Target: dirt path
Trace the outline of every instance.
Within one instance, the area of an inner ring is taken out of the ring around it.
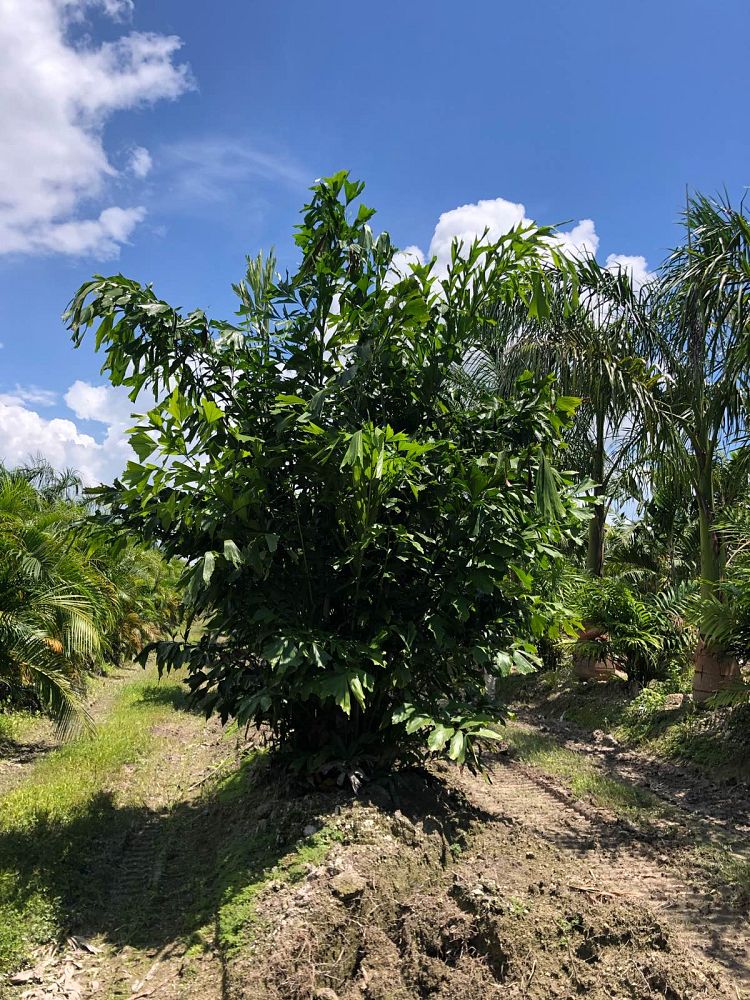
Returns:
[[[746,911],[731,903],[694,864],[694,842],[726,843],[741,852],[750,847],[742,787],[711,788],[703,798],[688,794],[675,770],[561,731],[555,738],[608,776],[650,788],[666,805],[656,821],[622,816],[576,799],[562,781],[503,752],[489,758],[489,781],[443,764],[435,768],[439,781],[403,776],[355,801],[338,794],[296,791],[272,774],[239,767],[244,748],[214,721],[206,722],[154,685],[147,696],[155,702],[165,695],[149,752],[102,782],[101,797],[75,822],[83,825],[87,906],[63,882],[50,884],[65,904],[67,941],[36,954],[30,967],[12,979],[6,995],[13,1000],[95,1000],[204,998],[208,1000],[449,1000],[566,1000],[586,994],[590,1000],[695,1000],[750,999],[750,934]],[[121,686],[112,685],[96,708],[103,725],[116,704]]]
[[[489,780],[437,764],[438,783],[406,775],[328,818],[336,835],[330,855],[295,885],[274,885],[259,894],[244,948],[228,958],[226,980],[228,1000],[411,1000],[428,997],[437,1000],[568,1000],[585,995],[591,1000],[737,1000],[750,997],[749,937],[746,912],[727,903],[687,865],[694,814],[671,809],[642,823],[576,799],[561,782],[502,752],[489,759]]]
[[[189,955],[189,934],[181,922],[184,884],[189,877],[189,864],[201,860],[191,848],[200,840],[201,797],[215,777],[237,767],[239,752],[236,740],[227,740],[217,719],[208,722],[180,706],[167,706],[151,729],[153,750],[135,762],[124,765],[101,785],[102,808],[93,807],[83,820],[91,829],[90,862],[84,861],[84,870],[91,868],[85,915],[71,912],[67,939],[31,955],[30,967],[10,977],[4,993],[0,983],[0,995],[19,1000],[74,1000],[157,997],[167,999],[199,996],[211,1000],[222,995],[222,966],[216,950],[209,946]],[[115,679],[101,686],[91,711],[98,723],[105,726],[125,684],[143,677],[141,670],[122,670]],[[40,753],[32,754],[13,768],[12,787],[19,787],[33,771],[34,763],[55,747],[46,743]],[[158,700],[161,690],[153,673],[150,696]],[[186,845],[193,858],[181,854]],[[180,866],[172,862],[179,855]]]
[[[17,740],[0,740],[0,795],[23,783],[32,766],[62,745],[53,720],[41,715],[36,717],[24,717],[21,727],[21,734]],[[104,677],[97,677],[92,680],[86,699],[87,709],[96,725],[106,720],[123,686],[139,675],[140,668],[125,666],[113,670]]]
[[[548,883],[564,882],[580,894],[582,907],[595,898],[637,902],[652,911],[660,923],[668,922],[683,946],[715,968],[730,989],[750,991],[750,928],[746,913],[717,902],[717,893],[686,873],[683,831],[695,825],[696,841],[700,838],[700,825],[686,823],[684,816],[675,815],[664,829],[647,827],[640,831],[630,822],[624,823],[606,811],[575,800],[566,788],[533,768],[503,756],[495,756],[490,767],[491,785],[464,777],[460,784],[469,798],[497,821],[518,825],[535,861],[539,879]],[[712,816],[700,817],[710,824]]]
[[[542,727],[537,726],[531,713],[521,710],[518,717],[532,729],[551,733],[560,745],[595,760],[606,773],[649,791],[687,814],[692,814],[700,820],[704,829],[711,828],[719,834],[723,833],[740,847],[746,845],[750,849],[750,777],[743,779],[733,776],[717,780],[689,766],[623,747],[606,734],[589,735],[564,722],[547,719]]]

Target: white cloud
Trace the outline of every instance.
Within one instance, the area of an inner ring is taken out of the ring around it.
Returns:
[[[125,19],[132,14],[134,7],[133,0],[98,0],[106,14],[114,19]],[[70,3],[70,0],[65,1]]]
[[[481,237],[486,228],[488,241],[495,240],[525,220],[525,209],[523,205],[514,203],[502,198],[497,198],[464,205],[441,214],[433,234],[429,249],[429,257],[435,256],[439,267],[447,265],[450,259],[451,246],[455,239],[467,246],[477,237]]]
[[[153,164],[152,158],[148,150],[144,147],[136,146],[131,152],[129,163],[129,168],[135,176],[142,179],[148,175],[152,168]]]
[[[632,285],[636,290],[653,280],[657,275],[653,272],[649,271],[646,258],[640,255],[631,256],[620,254],[609,254],[606,261],[606,267],[613,271],[622,270],[629,274]]]
[[[410,265],[416,264],[421,265],[425,263],[425,259],[424,254],[420,248],[414,244],[394,253],[387,281],[389,285],[394,283],[401,278],[406,277],[410,274]]]
[[[128,240],[135,227],[145,216],[145,209],[140,207],[126,209],[111,207],[102,211],[97,219],[62,222],[49,227],[37,233],[34,245],[34,250],[58,252],[73,255],[78,255],[90,252],[101,258],[116,256],[120,246]]]
[[[22,386],[17,383],[11,392],[0,394],[0,400],[24,403],[32,403],[47,407],[54,405],[57,400],[57,393],[34,385]]]
[[[95,8],[109,18],[122,19],[132,11],[130,0],[0,0],[0,135],[0,252],[113,255],[144,215],[143,207],[106,205],[107,183],[116,174],[102,142],[102,128],[114,112],[180,96],[191,84],[187,67],[174,61],[181,42],[177,37],[135,31],[97,46],[78,31],[88,9]],[[91,214],[90,203],[97,200],[105,206]]]
[[[600,241],[592,219],[582,219],[569,231],[557,230],[557,237],[563,249],[571,256],[594,256],[598,249]]]
[[[128,400],[125,390],[105,385],[97,386],[78,380],[65,393],[65,403],[78,419],[94,421],[101,425],[99,434],[84,432],[74,420],[63,418],[46,418],[27,404],[47,405],[39,398],[33,401],[31,392],[0,395],[0,461],[11,467],[25,462],[34,455],[43,455],[56,469],[73,468],[78,472],[86,485],[96,485],[102,482],[110,482],[123,471],[127,462],[133,455],[124,432],[134,421],[130,415],[137,407]],[[35,389],[40,398],[46,391]]]
[[[69,388],[64,397],[66,404],[79,419],[92,420],[111,426],[126,426],[133,423],[132,415],[138,407],[128,398],[127,392],[123,389],[106,385],[97,386],[77,379]]]
[[[444,275],[450,262],[451,246],[456,239],[466,247],[486,233],[487,240],[493,242],[517,226],[534,226],[534,221],[527,216],[525,205],[501,198],[494,198],[463,205],[441,214],[435,227],[427,256],[436,258],[436,271],[439,276]],[[560,248],[570,256],[596,255],[601,243],[593,219],[581,219],[568,230],[558,229],[554,238]],[[612,270],[621,268],[627,271],[636,289],[656,276],[649,271],[646,259],[642,256],[633,256],[612,253],[608,255],[605,266]],[[425,256],[419,246],[409,246],[395,255],[392,272],[408,273],[407,264],[414,261],[424,262]]]
[[[293,188],[306,187],[311,183],[312,177],[297,164],[281,154],[265,152],[254,148],[246,142],[229,137],[213,136],[170,145],[160,151],[160,158],[173,178],[173,194],[189,205],[218,203],[225,200],[230,193],[236,194],[238,185],[257,179],[283,183]]]
[[[525,206],[502,198],[481,200],[477,203],[467,204],[441,214],[434,231],[428,255],[437,257],[437,271],[445,271],[450,260],[451,245],[456,240],[468,247],[475,238],[480,237],[486,232],[488,241],[495,241],[515,227],[533,225],[533,220],[527,217]],[[572,255],[583,253],[596,253],[599,243],[593,220],[583,219],[569,231],[558,230],[558,239],[563,248]]]

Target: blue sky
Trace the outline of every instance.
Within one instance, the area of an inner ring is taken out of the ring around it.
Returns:
[[[0,0],[0,121],[5,139],[0,150],[0,457],[12,463],[41,450],[57,464],[77,464],[89,481],[114,474],[127,454],[121,437],[129,407],[104,385],[90,347],[74,352],[59,317],[72,293],[92,272],[120,272],[154,284],[160,296],[225,317],[233,309],[229,283],[241,276],[244,254],[274,245],[282,263],[291,262],[290,232],[313,178],[346,167],[367,182],[366,199],[397,243],[430,252],[472,226],[513,224],[514,213],[562,227],[601,256],[645,257],[634,269],[654,268],[679,235],[675,226],[686,186],[740,196],[748,179],[750,142],[745,113],[750,74],[746,50],[750,13],[747,0],[633,0],[628,6],[593,0],[524,3],[480,2],[279,3],[237,0]]]

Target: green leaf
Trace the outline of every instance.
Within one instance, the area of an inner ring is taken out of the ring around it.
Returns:
[[[365,706],[365,696],[361,679],[358,675],[355,674],[349,677],[349,688],[362,709],[364,710]]]
[[[278,545],[279,539],[279,535],[272,533],[265,533],[265,539],[267,547],[270,553],[275,553]]]
[[[428,738],[427,744],[430,750],[434,751],[438,751],[442,750],[448,740],[454,735],[455,731],[452,727],[447,727],[441,723],[438,723],[433,730]]]
[[[139,431],[129,437],[130,444],[141,462],[145,461],[154,451],[157,447],[157,443],[146,431]]]
[[[407,734],[412,734],[425,727],[433,723],[433,721],[430,717],[420,714],[415,715],[413,714],[405,726],[405,730]]]
[[[510,568],[516,576],[526,591],[532,589],[533,579],[532,575],[515,564],[510,564]]]
[[[204,584],[208,585],[210,582],[214,572],[215,566],[215,553],[212,551],[208,551],[203,555],[202,577]]]
[[[204,399],[201,403],[201,407],[205,418],[208,423],[212,424],[223,417],[223,412],[219,406],[213,401],[209,399]]]
[[[449,758],[459,763],[463,763],[465,759],[466,749],[466,736],[461,730],[457,730],[454,734],[450,741],[449,754]]]
[[[243,561],[241,553],[238,547],[234,541],[230,539],[224,541],[223,549],[225,558],[232,563],[235,567],[239,567]]]
[[[573,396],[557,396],[555,402],[555,406],[558,411],[573,415],[581,403],[581,398]]]

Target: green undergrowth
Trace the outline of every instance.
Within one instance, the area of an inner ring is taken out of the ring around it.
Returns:
[[[107,779],[123,765],[139,761],[152,747],[151,726],[162,717],[170,714],[173,704],[184,701],[184,691],[179,683],[157,683],[151,675],[124,687],[107,721],[98,727],[91,737],[84,736],[60,747],[38,762],[22,785],[0,798],[0,831],[5,832],[64,823],[74,817],[104,785]]]
[[[720,886],[728,886],[733,893],[737,897],[737,901],[746,905],[750,900],[750,861],[740,856],[723,846],[703,845],[695,849],[692,858],[699,866],[713,883]]]
[[[512,747],[516,758],[534,766],[545,774],[561,780],[570,790],[575,798],[587,800],[597,806],[608,809],[623,817],[654,819],[659,809],[658,799],[648,792],[627,782],[603,774],[598,766],[579,753],[562,747],[552,738],[539,733],[523,729],[511,724],[504,732],[504,739]]]
[[[333,826],[325,826],[318,831],[294,844],[288,852],[279,858],[275,834],[256,835],[237,855],[226,862],[229,866],[236,866],[246,882],[242,888],[236,889],[236,878],[229,878],[232,887],[226,894],[219,907],[217,923],[218,943],[227,959],[253,943],[256,927],[256,905],[259,895],[270,883],[291,884],[301,881],[305,877],[309,866],[319,865],[326,857],[332,845],[342,839],[342,833]],[[248,867],[248,857],[252,857],[252,865]]]
[[[333,810],[335,803],[328,797],[289,795],[285,781],[274,783],[273,762],[265,751],[255,751],[247,755],[241,767],[218,782],[210,796],[212,806],[228,825],[217,831],[216,849],[208,879],[195,886],[194,924],[207,914],[211,920],[190,936],[190,951],[201,950],[212,941],[215,927],[216,942],[227,958],[252,942],[256,923],[255,910],[258,897],[270,883],[293,884],[305,877],[309,866],[320,865],[334,843],[341,842],[343,834],[333,821],[322,822],[318,813]],[[317,828],[314,833],[304,834],[311,825]]]
[[[715,711],[705,708],[697,711],[688,697],[681,708],[669,711],[665,709],[666,697],[678,687],[684,693],[689,684],[683,677],[679,683],[657,683],[639,690],[621,682],[599,683],[575,681],[568,671],[558,671],[525,679],[506,695],[513,702],[530,706],[539,716],[568,723],[587,733],[598,730],[613,734],[621,745],[631,748],[640,748],[651,755],[689,764],[710,774],[750,774],[750,710],[747,706]]]
[[[53,751],[33,766],[22,784],[0,797],[0,972],[16,966],[30,946],[55,938],[63,925],[62,897],[76,894],[75,885],[87,879],[86,858],[92,847],[90,838],[105,807],[105,787],[121,767],[141,760],[152,748],[151,726],[172,710],[163,697],[183,698],[180,684],[156,684],[153,674],[124,686],[107,722],[96,729],[94,736],[80,738]],[[16,731],[16,740],[23,735],[22,729]]]
[[[722,777],[734,776],[747,779],[750,774],[750,709],[746,705],[730,710],[693,713],[666,726],[658,736],[648,741],[648,749],[657,755],[687,763],[711,775]]]
[[[0,712],[0,752],[2,752],[3,744],[14,744],[24,742],[29,736],[39,722],[39,716],[31,712],[19,711]]]

